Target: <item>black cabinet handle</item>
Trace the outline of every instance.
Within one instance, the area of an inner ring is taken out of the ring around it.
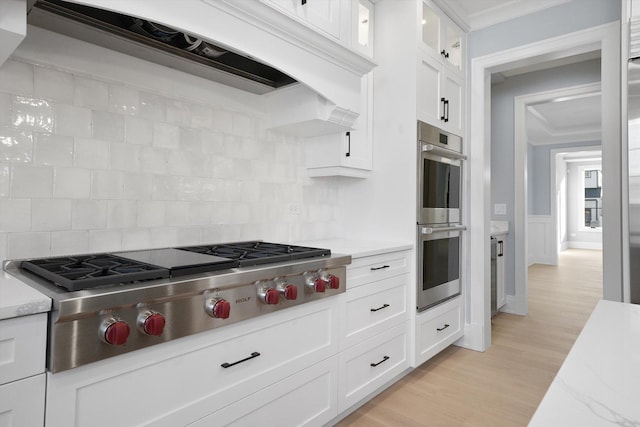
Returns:
[[[446,100],[443,96],[441,99],[442,107],[442,114],[440,118],[440,119],[444,121],[445,119],[445,112]]]
[[[376,367],[382,363],[386,361],[391,357],[387,356],[384,356],[382,360],[380,362],[376,363],[371,363],[370,366],[372,367]]]
[[[445,117],[444,119],[445,123],[449,121],[449,100],[445,100],[444,103],[446,114],[445,112]]]
[[[375,308],[370,309],[371,312],[375,312],[381,310],[390,306],[389,304],[384,304],[384,305],[380,307],[373,309]]]
[[[350,132],[346,132],[347,142],[347,151],[345,154],[346,157],[350,157],[351,153],[350,154],[351,149],[351,145]]]
[[[388,265],[382,265],[384,266],[376,267],[371,267],[370,270],[373,271],[389,268],[391,267]]]
[[[259,352],[252,352],[250,356],[244,359],[237,361],[233,363],[225,363],[221,364],[221,367],[225,368],[225,369],[244,362],[257,357],[261,355],[260,354]]]
[[[501,257],[505,256],[504,255],[503,248],[503,241],[498,241],[499,247],[499,252],[498,256]]]
[[[445,324],[442,328],[437,328],[437,331],[442,331],[446,329],[450,326],[449,324]]]
[[[304,6],[307,2],[307,0],[301,0],[301,5],[303,5]]]

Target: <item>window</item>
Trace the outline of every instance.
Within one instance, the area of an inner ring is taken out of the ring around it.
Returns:
[[[602,224],[602,171],[597,169],[588,169],[584,171],[584,226],[590,228],[600,228]]]

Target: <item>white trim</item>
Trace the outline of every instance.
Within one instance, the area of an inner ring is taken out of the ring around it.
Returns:
[[[597,250],[601,250],[604,248],[603,247],[602,243],[596,242],[586,242],[572,241],[568,241],[567,244],[568,248],[573,249],[584,249]]]
[[[480,351],[491,345],[489,243],[490,195],[490,109],[486,108],[490,95],[490,74],[519,66],[565,57],[601,49],[602,63],[603,122],[602,139],[607,142],[603,149],[608,151],[607,160],[603,159],[604,170],[610,173],[605,179],[613,194],[606,201],[608,223],[606,228],[611,230],[610,237],[603,242],[610,261],[604,265],[604,283],[610,287],[604,291],[605,299],[621,299],[621,289],[615,289],[621,282],[621,235],[615,232],[620,229],[620,215],[615,213],[621,209],[620,190],[620,177],[614,175],[620,171],[620,72],[619,49],[620,23],[617,21],[603,25],[522,46],[475,58],[471,62],[469,93],[470,107],[468,140],[469,154],[469,206],[474,215],[468,215],[470,253],[484,254],[484,256],[471,257],[469,265],[469,295],[468,322],[482,325],[475,342],[481,342]],[[522,286],[522,272],[526,272],[527,257],[526,250],[526,215],[520,214],[515,217],[516,248],[515,252],[516,280],[517,299],[526,301],[526,286]],[[526,195],[516,190],[516,205],[526,213]],[[516,188],[526,188],[526,175],[515,176]]]

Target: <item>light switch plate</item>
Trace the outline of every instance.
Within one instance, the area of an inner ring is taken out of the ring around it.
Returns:
[[[506,204],[494,204],[494,214],[497,215],[506,215],[507,213],[507,208]]]

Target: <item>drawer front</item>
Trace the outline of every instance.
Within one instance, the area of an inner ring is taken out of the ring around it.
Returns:
[[[45,372],[47,321],[47,313],[39,314],[13,318],[0,321],[0,384],[6,383]]]
[[[354,288],[372,282],[410,272],[410,257],[411,251],[397,251],[383,254],[353,259],[351,264],[347,267],[347,289]]]
[[[435,307],[433,312],[428,311],[424,314],[417,317],[417,363],[420,364],[427,360],[454,342],[463,335],[463,325],[461,299],[458,298],[450,302],[445,303],[440,306]]]
[[[5,427],[44,426],[45,398],[45,373],[37,375],[0,386],[0,426]]]
[[[408,358],[408,337],[407,333],[408,323],[401,324],[373,338],[340,353],[339,362],[339,412],[344,411],[373,392],[377,390],[409,367]]]
[[[90,425],[94,427],[141,425],[167,426],[186,425],[214,412],[315,363],[337,354],[337,318],[333,306],[337,302],[324,300],[308,304],[303,309],[276,314],[277,323],[267,318],[222,328],[220,332],[230,338],[220,341],[215,331],[197,334],[182,341],[141,350],[133,354],[50,375],[47,388],[47,421],[50,426]],[[247,332],[230,336],[225,329]],[[109,396],[110,405],[104,405],[104,396]],[[113,412],[114,407],[127,409]]]
[[[337,355],[291,376],[248,397],[228,406],[189,425],[195,427],[207,427],[220,425],[238,427],[271,426],[275,427],[284,426],[321,426],[337,416]]]
[[[348,290],[345,305],[343,320],[340,324],[341,348],[345,348],[370,338],[398,323],[408,320],[407,301],[407,294],[409,275],[404,274],[399,276],[386,279],[367,285]]]

